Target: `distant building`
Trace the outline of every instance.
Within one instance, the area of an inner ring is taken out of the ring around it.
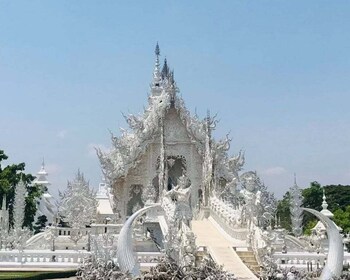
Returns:
[[[48,223],[48,224],[52,224],[53,223],[56,212],[55,200],[51,194],[49,193],[48,188],[50,185],[50,183],[47,178],[48,174],[45,169],[45,165],[44,160],[43,160],[41,168],[37,174],[37,179],[33,182],[42,186],[43,194],[41,198],[37,201],[37,210],[35,220],[40,216],[44,215],[47,217]]]

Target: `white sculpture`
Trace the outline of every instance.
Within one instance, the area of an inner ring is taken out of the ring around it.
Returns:
[[[15,188],[15,194],[13,210],[13,227],[10,231],[9,238],[12,247],[16,249],[23,250],[26,241],[30,238],[31,234],[30,230],[23,226],[24,219],[25,213],[25,206],[26,204],[25,200],[27,193],[26,186],[23,180],[21,179]]]
[[[329,243],[329,248],[327,260],[326,264],[323,269],[320,278],[322,280],[328,280],[340,277],[343,269],[343,261],[344,255],[342,238],[336,226],[333,221],[332,221],[327,217],[321,213],[313,209],[303,208],[302,209],[316,216],[325,226],[327,230],[328,237]]]
[[[166,211],[166,215],[169,222],[179,229],[183,221],[187,225],[189,225],[189,222],[192,218],[192,212],[189,203],[189,199],[191,191],[191,187],[186,176],[182,175],[178,180],[178,185],[169,191],[164,190],[162,205],[164,209],[171,209],[171,211]]]
[[[290,208],[292,224],[292,230],[295,236],[299,237],[302,233],[303,212],[301,208],[302,203],[302,199],[303,199],[301,191],[297,184],[295,178],[294,185],[290,190]]]
[[[16,184],[15,191],[15,196],[13,208],[13,228],[14,230],[21,229],[23,226],[25,211],[25,203],[26,205],[25,199],[27,195],[27,192],[26,187],[23,181],[21,179],[17,185]]]
[[[133,250],[132,233],[133,228],[133,224],[135,220],[146,212],[152,209],[161,206],[158,204],[152,204],[154,205],[147,206],[141,209],[136,212],[126,221],[121,230],[119,235],[117,249],[117,260],[120,268],[122,272],[128,272],[137,277],[140,273],[140,269],[139,265],[136,260],[136,257]]]
[[[68,182],[67,188],[64,193],[59,193],[60,197],[59,209],[59,213],[61,216],[63,221],[69,224],[70,227],[72,228],[70,237],[77,245],[77,241],[81,239],[82,235],[81,231],[85,226],[90,224],[96,217],[97,200],[95,194],[89,187],[89,183],[85,179],[82,173],[78,171],[75,178],[72,182]]]

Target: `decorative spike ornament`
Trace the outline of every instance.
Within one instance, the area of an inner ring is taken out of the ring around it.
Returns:
[[[153,80],[151,86],[152,95],[159,95],[159,89],[161,84],[162,76],[160,70],[160,61],[159,63],[160,49],[158,43],[159,42],[157,42],[155,50],[155,56],[156,54],[155,63],[153,74]]]
[[[165,57],[164,61],[163,68],[162,66],[161,76],[163,80],[167,79],[169,76],[170,71],[167,63],[167,59]]]
[[[301,191],[296,182],[296,175],[294,175],[294,186],[290,188],[290,209],[292,225],[292,230],[294,235],[298,237],[302,234],[303,209],[301,208],[302,204],[302,199],[303,199]]]
[[[67,188],[64,193],[60,193],[61,200],[59,204],[59,212],[64,222],[67,222],[72,229],[71,235],[71,239],[76,243],[81,237],[80,233],[80,229],[85,228],[85,226],[90,224],[96,217],[96,213],[97,205],[96,195],[94,191],[90,189],[89,184],[85,179],[83,174],[78,171],[75,178],[72,182],[68,182]]]
[[[14,230],[18,230],[22,229],[25,213],[25,204],[26,206],[25,200],[27,193],[27,192],[25,184],[22,179],[21,179],[15,188],[15,195],[13,209],[13,221],[14,219],[13,228]]]
[[[155,54],[156,56],[160,56],[160,50],[158,42],[157,42],[155,50]]]

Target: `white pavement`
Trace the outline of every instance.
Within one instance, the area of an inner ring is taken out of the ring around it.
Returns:
[[[230,237],[219,228],[211,218],[202,220],[192,221],[192,230],[196,236],[196,242],[197,246],[205,246],[216,263],[223,265],[225,270],[230,272],[234,274],[238,279],[258,279],[246,265],[242,261],[232,247],[246,247],[245,241],[239,240],[234,239]]]

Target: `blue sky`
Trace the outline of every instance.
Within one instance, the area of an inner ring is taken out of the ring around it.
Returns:
[[[126,127],[121,112],[140,113],[147,101],[148,86],[151,80],[154,61],[154,48],[156,41],[160,43],[162,59],[166,56],[175,73],[175,77],[188,109],[204,117],[208,108],[221,120],[215,133],[220,139],[229,131],[232,138],[231,153],[235,153],[242,149],[246,151],[246,170],[256,170],[270,189],[280,196],[293,184],[293,173],[296,172],[299,185],[303,187],[316,180],[323,184],[350,184],[350,31],[350,1],[313,0],[305,1],[275,1],[269,0],[241,1],[0,1],[0,146],[10,157],[8,163],[25,161],[29,172],[37,172],[44,155],[53,190],[64,189],[79,167],[93,185],[97,185],[101,175],[98,161],[92,146],[110,147],[109,129],[118,134],[120,127]]]

